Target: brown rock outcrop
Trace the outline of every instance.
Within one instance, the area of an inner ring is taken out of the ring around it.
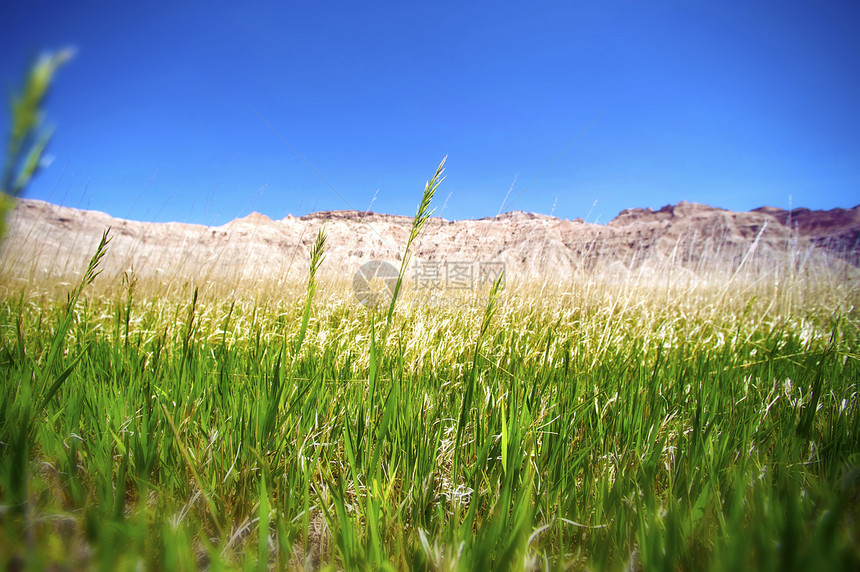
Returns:
[[[331,211],[274,220],[258,212],[217,227],[178,223],[146,223],[115,218],[101,212],[81,210],[23,199],[9,217],[9,231],[1,250],[0,271],[7,281],[73,277],[83,269],[104,230],[111,226],[113,239],[104,264],[105,274],[120,274],[133,268],[138,277],[179,278],[191,281],[301,279],[306,276],[309,252],[319,228],[324,226],[329,239],[322,271],[347,278],[364,262],[376,259],[399,261],[411,227],[412,217],[355,211]],[[620,262],[627,265],[666,260],[693,266],[720,259],[737,264],[754,246],[757,253],[770,256],[803,252],[835,257],[856,265],[860,256],[860,207],[822,211],[762,207],[749,212],[735,212],[699,204],[683,202],[658,209],[627,209],[605,225],[517,211],[483,219],[452,221],[432,217],[412,249],[412,265],[503,263],[509,276],[522,277],[547,276],[564,277],[602,262]]]

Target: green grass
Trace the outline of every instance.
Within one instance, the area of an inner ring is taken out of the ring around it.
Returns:
[[[5,161],[0,178],[0,239],[5,233],[5,219],[8,212],[14,208],[14,199],[22,194],[31,180],[40,170],[42,156],[51,138],[52,131],[44,125],[44,103],[58,69],[74,56],[74,49],[68,48],[55,52],[42,54],[32,65],[19,92],[12,95],[10,108],[11,124],[5,152]]]
[[[860,562],[857,512],[859,431],[856,290],[837,284],[803,303],[804,277],[789,286],[737,279],[727,293],[724,283],[677,292],[669,302],[644,283],[598,283],[585,275],[547,290],[513,283],[487,308],[429,309],[399,304],[390,321],[352,302],[349,292],[330,280],[311,284],[304,299],[218,299],[193,292],[170,298],[140,292],[132,279],[121,292],[88,295],[98,259],[79,285],[59,301],[27,290],[8,295],[0,306],[0,566],[124,569],[263,568],[487,569],[852,569]],[[321,234],[312,264],[319,264],[325,244]],[[391,329],[384,344],[378,324]]]
[[[341,281],[318,276],[326,246],[322,228],[311,253],[308,282],[221,297],[219,285],[139,284],[134,275],[99,277],[100,262],[111,253],[107,234],[74,284],[21,282],[10,266],[0,265],[0,568],[6,569],[367,569],[852,570],[860,567],[860,441],[857,271],[835,261],[763,256],[751,249],[737,260],[578,269],[564,283],[522,283],[508,277],[481,293],[485,304],[434,308],[405,304],[412,294],[403,284],[411,245],[428,219],[431,199],[442,178],[442,164],[425,187],[405,250],[393,300],[386,311],[361,308]],[[13,114],[23,136],[11,135],[0,219],[34,173],[47,137],[38,135],[41,101],[60,58],[36,65]]]

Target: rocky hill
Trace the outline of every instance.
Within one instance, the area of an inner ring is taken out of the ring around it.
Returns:
[[[658,209],[626,209],[606,225],[515,211],[486,219],[451,221],[432,217],[414,246],[412,264],[416,272],[428,276],[450,265],[472,266],[471,274],[477,277],[481,264],[503,264],[509,276],[525,277],[546,276],[564,277],[606,263],[641,264],[651,261],[667,261],[692,267],[727,262],[736,264],[752,251],[758,256],[829,256],[856,265],[860,256],[860,207],[819,211],[763,207],[747,212],[735,212],[699,204],[683,202]],[[215,227],[178,223],[146,223],[115,218],[101,212],[81,210],[23,199],[9,217],[9,232],[1,250],[0,270],[6,279],[72,278],[83,270],[102,233],[110,226],[113,239],[104,262],[105,274],[120,274],[133,268],[136,275],[159,279],[180,278],[192,280],[278,280],[306,277],[309,252],[319,228],[324,227],[329,239],[321,272],[348,277],[365,262],[378,259],[399,262],[411,226],[411,217],[352,211],[329,211],[275,221],[258,213]]]

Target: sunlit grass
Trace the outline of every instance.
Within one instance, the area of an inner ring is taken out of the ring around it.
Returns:
[[[359,306],[344,283],[320,275],[312,288],[293,287],[294,296],[233,297],[179,288],[168,297],[129,281],[112,292],[91,288],[68,300],[31,290],[10,293],[0,307],[2,559],[42,567],[53,563],[105,568],[290,567],[461,569],[505,568],[714,569],[850,568],[858,563],[858,383],[856,281],[821,281],[818,274],[777,275],[684,274],[666,285],[663,273],[639,268],[581,274],[564,283],[509,282],[489,312],[487,290],[478,303],[453,307],[410,306],[410,289],[402,290],[384,346],[380,330],[387,317]],[[43,389],[57,387],[42,406]]]
[[[575,569],[714,570],[857,569],[860,559],[857,497],[860,486],[860,442],[857,269],[833,258],[745,252],[701,257],[694,265],[664,259],[576,267],[566,278],[507,276],[488,287],[429,306],[404,283],[411,247],[428,218],[433,195],[442,177],[443,162],[425,187],[403,255],[395,293],[386,310],[358,305],[345,278],[320,273],[326,238],[321,228],[310,253],[307,281],[215,276],[171,280],[171,273],[140,280],[134,271],[99,277],[99,265],[111,252],[107,234],[80,270],[67,260],[39,275],[23,255],[0,265],[0,563],[4,569],[431,569]],[[9,173],[32,175],[27,159]]]

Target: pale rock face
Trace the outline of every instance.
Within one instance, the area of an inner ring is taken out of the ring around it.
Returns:
[[[378,258],[399,264],[411,225],[412,217],[356,211],[327,211],[275,221],[258,212],[217,227],[177,223],[146,223],[119,219],[100,212],[79,210],[24,198],[9,217],[9,231],[1,250],[0,271],[5,277],[26,276],[31,278],[73,276],[84,268],[103,231],[110,226],[113,239],[103,264],[106,275],[122,273],[133,267],[137,276],[168,277],[197,280],[305,278],[310,249],[321,226],[328,235],[326,257],[320,273],[349,278],[361,264]],[[543,277],[564,278],[604,263],[640,264],[650,260],[665,260],[694,265],[717,254],[736,264],[754,242],[758,252],[776,255],[799,251],[833,255],[856,266],[860,257],[860,207],[819,211],[762,207],[749,212],[735,212],[685,201],[658,209],[627,208],[606,225],[517,211],[478,220],[449,221],[432,217],[413,246],[410,263],[416,271],[446,264],[473,264],[477,274],[480,263],[503,263],[508,276],[528,278]]]

